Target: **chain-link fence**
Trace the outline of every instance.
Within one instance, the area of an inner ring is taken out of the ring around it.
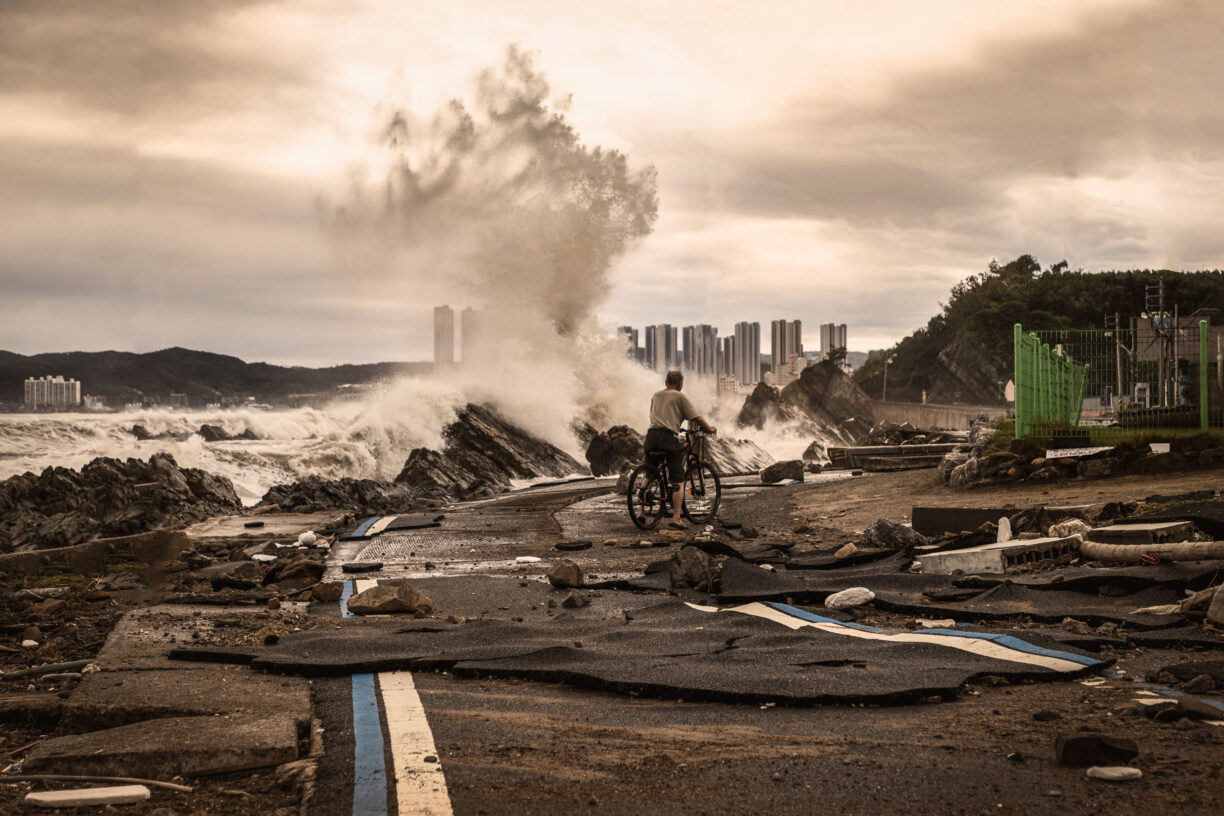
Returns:
[[[1128,329],[1115,325],[1103,330],[1064,330],[1025,332],[1018,323],[1015,327],[1016,436],[1075,436],[1103,442],[1159,431],[1224,429],[1224,407],[1221,359],[1224,354],[1224,328],[1193,318],[1179,320],[1169,317],[1136,319]]]

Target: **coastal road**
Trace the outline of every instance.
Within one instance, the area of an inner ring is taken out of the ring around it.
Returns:
[[[316,711],[324,727],[324,748],[311,814],[618,814],[1003,813],[1038,810],[1136,812],[1137,795],[1185,813],[1210,812],[1222,789],[1220,781],[1179,787],[1171,784],[1187,739],[1183,732],[1113,717],[1136,693],[1127,679],[971,688],[955,701],[891,707],[738,705],[634,696],[513,678],[424,672],[382,672],[313,680]],[[609,494],[610,484],[585,482],[544,488],[446,509],[442,527],[391,533],[334,547],[328,576],[348,577],[350,593],[388,579],[407,578],[435,600],[435,617],[496,621],[549,619],[558,627],[630,614],[663,600],[658,593],[593,593],[591,605],[571,610],[548,605],[568,593],[551,589],[540,576],[550,560],[570,556],[600,578],[635,574],[671,550],[631,547],[641,536],[628,522],[621,497]],[[1080,728],[1142,733],[1146,753],[1172,761],[1150,769],[1143,789],[1102,785],[1051,761],[1054,736]],[[728,514],[779,504],[779,492],[730,491]],[[349,560],[383,561],[382,570],[354,579],[339,570]],[[589,550],[560,554],[556,542],[581,537],[595,542]],[[1038,711],[1057,711],[1055,721],[1033,719]],[[519,563],[520,556],[541,558],[537,563]]]

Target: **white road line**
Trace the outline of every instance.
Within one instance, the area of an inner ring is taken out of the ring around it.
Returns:
[[[1078,672],[1088,667],[1083,664],[1046,655],[1022,652],[988,640],[981,640],[970,637],[954,637],[916,632],[871,632],[843,626],[802,620],[761,603],[754,603],[728,608],[711,607],[689,603],[689,607],[706,612],[735,612],[764,618],[794,629],[809,627],[835,634],[864,639],[909,643],[924,643],[956,649],[995,659],[1025,663],[1061,672]]]
[[[399,816],[451,816],[452,810],[445,779],[425,713],[410,671],[380,673],[378,677],[386,720],[394,772],[394,782]],[[427,763],[427,756],[435,760]]]
[[[399,517],[397,516],[384,516],[374,523],[365,531],[364,536],[368,538],[381,533],[393,522]]]

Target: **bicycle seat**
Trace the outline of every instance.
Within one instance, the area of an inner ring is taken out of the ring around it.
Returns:
[[[668,453],[667,451],[655,450],[646,454],[647,461],[650,462],[657,463],[666,460]]]

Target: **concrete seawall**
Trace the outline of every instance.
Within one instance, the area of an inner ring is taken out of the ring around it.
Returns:
[[[1008,416],[1012,410],[1005,406],[955,405],[913,403],[871,400],[872,412],[877,422],[886,420],[899,423],[907,421],[919,428],[929,428],[934,427],[950,429],[967,430],[978,416],[984,412],[991,420]]]

